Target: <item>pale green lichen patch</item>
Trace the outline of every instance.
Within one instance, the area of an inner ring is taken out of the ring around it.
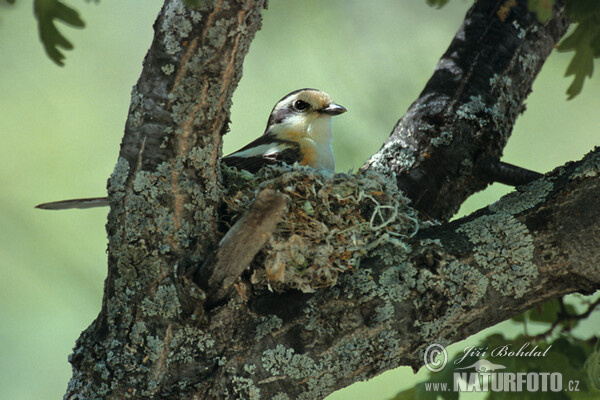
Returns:
[[[275,315],[271,315],[266,317],[261,315],[261,322],[257,325],[256,330],[255,340],[257,341],[277,330],[281,328],[283,324],[283,322],[280,318]]]
[[[164,349],[164,341],[160,338],[149,334],[146,338],[146,346],[144,350],[149,361],[154,362],[160,359],[162,353]]]
[[[128,177],[129,171],[129,163],[124,157],[119,157],[114,169],[111,175],[109,188],[111,196],[117,200],[120,200],[124,195],[125,191],[124,186]]]
[[[149,317],[157,316],[159,315],[167,319],[177,319],[181,311],[179,300],[175,286],[171,284],[164,284],[157,287],[153,294],[147,297],[142,300],[142,311]]]
[[[276,348],[265,350],[261,358],[263,367],[271,376],[285,376],[294,379],[300,380],[310,375],[317,376],[323,367],[317,365],[311,358],[305,355],[295,354],[294,350],[279,344]]]
[[[523,105],[519,99],[515,99],[513,81],[509,76],[495,74],[489,81],[491,87],[490,90],[492,96],[485,99],[480,95],[470,97],[469,101],[460,106],[457,111],[457,114],[460,118],[474,122],[482,128],[491,129],[495,132],[499,133],[502,139],[506,140],[510,131],[510,116],[515,115],[523,109]]]
[[[390,166],[393,166],[395,170],[407,170],[415,164],[416,158],[415,153],[409,149],[405,148],[401,148],[398,154],[391,163]]]
[[[365,358],[373,359],[374,368],[389,368],[397,365],[397,355],[403,351],[402,340],[396,331],[383,329],[376,332],[370,331],[365,331],[365,336],[344,337],[329,350],[314,359],[304,354],[298,354],[292,349],[279,344],[273,349],[265,350],[261,356],[262,367],[270,376],[264,381],[275,381],[283,379],[305,385],[305,389],[298,399],[309,399],[322,398],[332,392],[337,382],[350,376],[354,376],[358,379],[365,379],[369,376],[368,371],[363,368]]]
[[[215,47],[219,48],[223,45],[229,33],[229,26],[231,25],[231,21],[223,19],[218,21],[212,26],[208,30],[207,35],[208,39],[212,42]]]
[[[500,87],[506,88],[512,86],[512,82],[513,82],[511,77],[506,75],[495,74],[489,79],[490,86],[495,87],[493,88]]]
[[[306,306],[303,310],[306,318],[306,321],[303,328],[307,331],[317,331],[320,337],[327,336],[333,334],[333,330],[331,326],[322,324],[320,320],[313,316],[318,315],[318,311],[315,298],[313,297],[307,301]]]
[[[476,96],[471,96],[468,102],[466,102],[457,109],[456,114],[460,117],[465,119],[474,120],[478,120],[477,114],[481,112],[486,108],[486,104],[483,99],[480,95]]]
[[[190,326],[185,326],[174,333],[169,343],[169,362],[176,362],[192,364],[199,358],[205,358],[209,355],[213,355],[215,342],[210,334],[196,327]]]
[[[286,196],[289,207],[277,229],[258,258],[264,261],[265,269],[258,270],[253,277],[253,283],[267,283],[276,290],[295,288],[308,292],[335,284],[340,273],[359,267],[360,259],[387,243],[395,244],[400,252],[409,249],[403,242],[417,232],[419,225],[415,211],[408,206],[409,201],[397,188],[394,180],[374,172],[353,175],[339,174],[302,167],[281,166],[264,168],[255,175],[240,173],[227,168],[223,170],[226,193],[223,200],[227,208],[223,216],[241,216],[253,201],[259,190],[266,188],[275,189]]]
[[[513,215],[518,214],[535,206],[545,200],[547,195],[553,190],[554,186],[551,178],[541,178],[526,185],[520,186],[514,191],[504,196],[499,200],[488,207],[493,212],[499,212],[508,213]]]
[[[490,280],[475,268],[464,264],[457,260],[452,260],[448,262],[444,261],[437,267],[437,277],[426,269],[420,270],[416,282],[417,290],[435,304],[435,297],[451,299],[441,315],[431,320],[415,320],[415,327],[418,327],[422,337],[428,340],[441,340],[438,336],[440,331],[454,328],[466,312],[477,305],[484,297]],[[425,307],[421,304],[415,303],[416,309]],[[429,314],[429,310],[424,310],[423,314]]]
[[[234,375],[232,378],[232,382],[234,389],[235,393],[231,398],[254,400],[261,400],[260,388],[256,387],[253,380],[251,379]]]
[[[137,86],[133,86],[131,93],[130,111],[127,122],[132,128],[138,128],[142,125],[144,112],[143,108],[144,100],[144,96],[137,90]]]
[[[148,332],[144,321],[138,321],[134,323],[134,324],[131,330],[131,344],[135,346],[142,346],[144,342],[144,338]]]
[[[528,76],[537,70],[537,66],[540,62],[540,57],[533,53],[520,54],[518,58],[519,64],[523,70]]]
[[[342,286],[344,297],[349,298],[353,298],[356,294],[357,291],[363,300],[367,300],[375,296],[378,286],[373,278],[371,269],[365,268],[361,268],[344,278],[352,281]]]
[[[375,322],[381,323],[387,321],[392,321],[395,316],[395,311],[394,307],[390,301],[385,301],[383,305],[375,308]]]
[[[244,364],[243,368],[245,372],[249,373],[251,375],[255,374],[257,368],[255,364]]]
[[[533,262],[533,253],[534,249],[533,240],[526,226],[510,215],[505,213],[499,213],[491,215],[485,215],[463,225],[456,231],[464,233],[475,246],[474,251],[474,257],[477,263],[484,268],[492,270],[491,277],[492,287],[505,295],[513,295],[518,298],[522,297],[538,275],[538,271]]]
[[[582,164],[576,168],[574,172],[571,176],[571,179],[578,179],[594,177],[598,176],[600,173],[600,150],[587,156]]]
[[[448,292],[451,298],[455,299],[457,304],[464,304],[468,306],[473,307],[482,300],[486,293],[489,283],[489,279],[475,268],[471,267],[456,260],[452,260],[451,262],[441,266],[439,272],[442,279],[440,280],[446,284],[444,290]]]
[[[379,284],[376,291],[377,295],[385,300],[399,303],[405,300],[410,296],[410,292],[409,288],[415,286],[414,276],[416,276],[418,272],[416,268],[409,262],[391,266],[383,270],[379,278]]]
[[[168,2],[164,11],[164,18],[162,22],[161,29],[164,34],[164,46],[167,54],[173,55],[181,50],[180,42],[185,38],[187,38],[192,29],[192,24],[188,19],[186,15],[186,8],[182,1],[175,1],[171,2]]]
[[[419,327],[419,331],[422,337],[428,340],[436,339],[440,331],[449,327],[453,327],[457,320],[472,307],[476,306],[485,296],[489,280],[476,268],[462,263],[453,257],[447,256],[442,241],[427,239],[421,241],[418,249],[419,253],[410,255],[416,259],[425,258],[430,259],[428,268],[419,267],[414,261],[406,262],[386,268],[382,273],[379,280],[378,297],[386,301],[383,306],[376,308],[376,317],[379,322],[394,321],[398,319],[392,306],[412,299],[413,305],[419,312],[420,318],[415,320],[415,327]],[[436,315],[435,319],[429,320],[432,314]]]
[[[436,137],[431,139],[431,144],[436,147],[441,146],[446,146],[450,144],[453,138],[453,134],[447,131],[443,131]]]
[[[417,156],[415,152],[403,146],[402,143],[392,141],[384,145],[384,147],[371,158],[371,169],[379,172],[383,174],[389,173],[390,167],[396,170],[408,170],[416,162]]]
[[[261,358],[263,367],[272,377],[282,377],[296,381],[301,381],[307,385],[307,391],[298,398],[307,399],[319,398],[327,394],[332,390],[328,389],[335,383],[335,377],[329,372],[330,364],[325,368],[323,362],[331,357],[326,355],[320,363],[315,362],[311,357],[301,354],[295,354],[294,350],[286,347],[282,345],[278,345],[275,349],[269,349],[264,351]]]
[[[173,64],[166,64],[162,66],[161,69],[165,75],[170,75],[174,72],[175,68]]]
[[[162,193],[169,188],[169,183],[162,180],[155,173],[147,171],[141,171],[136,174],[133,183],[133,190],[138,193],[144,192],[144,195],[150,199],[155,200],[160,193]],[[166,164],[165,162],[158,167],[158,171],[163,173],[159,174],[163,176],[165,171],[161,170]]]
[[[126,370],[131,371],[135,369],[147,371],[158,366],[160,371],[168,369],[173,363],[190,370],[200,367],[197,360],[216,359],[216,352],[214,348],[214,341],[208,333],[196,327],[186,326],[173,329],[170,325],[162,334],[145,336],[143,345],[132,348],[127,348],[127,353],[133,356],[134,363]],[[154,379],[149,380],[144,394],[154,398],[156,388],[165,375],[157,374]],[[176,385],[181,389],[198,382],[181,376]]]
[[[201,237],[212,230],[211,222],[214,218],[214,208],[220,197],[221,191],[212,177],[198,176],[198,171],[207,171],[212,148],[208,145],[205,149],[193,148],[185,156],[177,158],[173,163],[164,162],[158,165],[155,171],[139,171],[134,177],[132,191],[128,198],[127,208],[136,211],[126,213],[127,226],[137,226],[135,230],[125,230],[125,240],[143,249],[144,242],[140,242],[140,237],[157,236],[168,236],[172,239],[161,241],[160,254],[167,254],[174,250],[170,244],[174,244],[179,248],[189,248],[197,237]],[[187,212],[192,214],[193,218],[187,218],[175,215],[170,195],[185,198],[183,209]],[[173,175],[178,176],[177,187],[173,186]],[[205,186],[199,185],[199,181],[205,182]]]

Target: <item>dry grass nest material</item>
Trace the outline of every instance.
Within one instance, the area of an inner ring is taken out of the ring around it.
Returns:
[[[308,292],[335,284],[340,273],[359,267],[360,259],[382,244],[389,243],[406,248],[405,240],[417,232],[419,225],[415,211],[408,206],[409,200],[400,192],[392,179],[374,172],[353,174],[333,173],[305,167],[276,166],[263,169],[256,174],[225,168],[223,172],[225,189],[223,217],[226,229],[244,214],[261,189],[270,188],[286,195],[288,208],[272,237],[254,260],[266,267],[253,269],[252,284],[267,284],[270,288],[280,291],[293,288]]]

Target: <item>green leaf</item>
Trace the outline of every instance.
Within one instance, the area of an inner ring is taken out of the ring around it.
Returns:
[[[596,58],[600,57],[600,32],[598,32],[598,34],[593,37],[592,37],[590,45],[592,49],[594,58]]]
[[[600,394],[590,383],[595,379],[600,380],[600,345],[593,351],[592,346],[586,341],[575,338],[568,334],[564,334],[555,340],[533,342],[529,336],[521,335],[511,340],[501,334],[492,334],[485,338],[473,348],[485,350],[485,355],[469,355],[459,363],[454,362],[461,360],[464,353],[460,352],[451,359],[443,370],[437,373],[432,373],[427,381],[418,383],[413,387],[398,393],[392,400],[431,400],[439,398],[446,400],[459,399],[459,393],[453,391],[453,375],[456,368],[469,366],[479,359],[486,359],[495,364],[500,364],[506,368],[499,373],[537,373],[544,372],[553,373],[557,372],[561,374],[563,385],[566,389],[570,383],[577,388],[578,392],[519,392],[518,399],[575,399],[579,400],[600,398]],[[493,400],[510,400],[518,397],[512,392],[504,391],[502,392],[489,392],[486,398]],[[428,391],[425,385],[434,383],[445,383],[450,391],[441,391],[439,386],[436,392],[431,385]],[[500,348],[506,348],[506,353],[498,352]],[[521,349],[520,356],[514,355]],[[507,352],[515,353],[510,356]]]
[[[449,0],[426,0],[427,4],[432,7],[441,8],[449,2]]]
[[[554,299],[545,303],[538,307],[531,308],[529,315],[529,319],[532,321],[548,323],[553,323],[557,318],[557,314],[560,308],[558,300]]]
[[[565,76],[574,75],[574,80],[567,90],[568,100],[572,99],[581,92],[583,85],[586,76],[591,78],[593,71],[593,51],[588,47],[584,47],[577,49],[566,71]]]
[[[512,321],[518,322],[522,322],[526,321],[529,310],[526,311],[511,318]]]
[[[565,12],[567,16],[575,22],[581,22],[600,12],[600,3],[596,0],[571,0],[566,2]]]
[[[416,392],[417,388],[418,387],[414,386],[406,390],[399,392],[392,398],[389,400],[414,400],[416,397]]]
[[[600,390],[600,340],[598,340],[594,350],[589,356],[585,362],[584,367],[587,373],[589,381],[594,388]]]
[[[593,72],[594,58],[600,57],[600,2],[596,0],[579,0],[575,1],[568,1],[566,8],[566,15],[578,24],[575,30],[559,44],[558,51],[563,52],[573,51],[574,54],[565,74],[567,76],[574,76],[573,82],[567,90],[568,98],[571,99],[581,92],[586,77],[591,77]]]
[[[552,16],[553,7],[555,0],[528,0],[528,8],[531,12],[535,12],[540,23],[544,23],[548,21]]]
[[[578,319],[574,319],[570,320],[566,320],[561,322],[561,325],[570,327],[571,329],[575,327],[579,324],[580,320]],[[566,313],[572,316],[577,315],[577,310],[572,304],[564,303]]]
[[[38,26],[40,39],[49,58],[59,65],[64,65],[64,55],[59,49],[59,47],[66,50],[71,50],[73,47],[72,43],[65,38],[58,30],[55,25],[55,21],[61,21],[68,25],[81,28],[85,26],[84,22],[80,17],[77,11],[57,0],[34,0],[34,13],[38,21]]]
[[[556,298],[547,302],[537,306],[513,317],[512,320],[518,322],[531,321],[547,323],[551,324],[557,319],[557,315],[560,309],[559,301]]]

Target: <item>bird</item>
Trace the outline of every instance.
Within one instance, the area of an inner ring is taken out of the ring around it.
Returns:
[[[332,117],[347,112],[346,108],[334,102],[328,94],[320,90],[308,88],[303,88],[291,92],[278,101],[270,113],[265,131],[261,136],[240,149],[222,158],[221,162],[228,166],[247,171],[254,174],[266,165],[283,164],[291,165],[296,163],[318,169],[333,171],[335,167],[335,162],[332,147],[333,134],[332,129]],[[109,204],[107,197],[96,197],[49,202],[37,205],[37,209],[56,210],[78,208],[89,208],[105,206]]]

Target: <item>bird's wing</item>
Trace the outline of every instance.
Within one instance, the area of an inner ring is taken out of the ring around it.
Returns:
[[[277,139],[270,135],[263,135],[239,150],[227,156],[223,157],[222,162],[231,167],[235,167],[239,169],[243,169],[253,173],[257,172],[262,166],[281,163],[292,164],[301,159],[301,150],[299,145],[293,141]]]

